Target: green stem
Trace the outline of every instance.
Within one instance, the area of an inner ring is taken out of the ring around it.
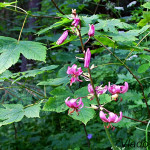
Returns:
[[[61,14],[65,15],[59,8],[55,2],[54,0],[51,0],[54,5]]]
[[[133,73],[126,64],[123,64],[125,63],[121,60],[113,53],[101,42],[96,38],[94,37],[108,52],[109,50],[109,54],[110,52],[122,65],[131,73],[129,74],[133,74],[132,75],[136,80],[139,84],[140,85],[143,97],[144,98],[148,113],[148,114],[150,118],[150,112],[146,97],[145,96],[144,89],[142,84],[139,80]]]
[[[19,43],[23,29],[27,18],[28,14],[27,14],[24,20],[20,33],[18,39],[18,43]]]
[[[150,33],[149,31],[137,44],[136,47],[147,37]],[[132,50],[125,59],[124,62],[125,63],[127,59],[132,53],[134,50],[133,48]]]
[[[103,122],[106,133],[109,140],[113,148],[113,150],[117,150],[115,144],[114,144],[109,132],[107,127],[105,126],[107,126],[106,123]]]
[[[90,68],[88,66],[88,71],[90,80],[94,93],[98,106],[100,106],[99,98],[98,98],[94,85],[91,75]]]
[[[149,149],[148,146],[147,142],[148,144],[148,128],[150,123],[150,119],[149,121],[146,128],[146,138],[147,150]]]

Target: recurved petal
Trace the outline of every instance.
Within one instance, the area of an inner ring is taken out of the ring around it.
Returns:
[[[120,117],[118,118],[116,118],[115,123],[116,123],[122,120],[122,112],[120,112]]]
[[[114,123],[117,117],[117,115],[111,112],[109,114],[108,120],[111,124],[111,122]]]
[[[127,82],[126,81],[124,86],[121,86],[121,93],[123,93],[127,92],[129,87]]]
[[[99,115],[102,121],[105,122],[109,122],[107,118],[106,117],[107,113],[106,115],[103,111],[100,111]]]

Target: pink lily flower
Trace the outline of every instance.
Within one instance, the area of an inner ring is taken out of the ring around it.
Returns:
[[[95,27],[92,23],[92,25],[89,24],[89,32],[88,33],[89,37],[94,36],[95,32]]]
[[[68,114],[72,114],[75,110],[76,112],[79,115],[79,113],[78,113],[82,107],[83,108],[84,104],[83,105],[82,98],[80,98],[80,100],[78,102],[77,101],[79,98],[76,99],[71,99],[71,100],[69,100],[70,97],[68,97],[65,101],[66,104],[69,108],[72,108],[72,111],[71,111],[70,112],[68,111]],[[69,100],[69,101],[68,100]]]
[[[100,111],[99,115],[102,121],[104,122],[108,122],[109,123],[107,127],[108,129],[111,125],[111,129],[112,127],[114,131],[115,128],[110,124],[113,123],[117,123],[121,121],[122,119],[122,112],[120,112],[120,117],[119,117],[115,114],[113,112],[109,112],[109,116],[110,117],[106,118],[107,113],[106,115],[103,111]]]
[[[69,73],[72,77],[70,81],[70,87],[72,84],[73,83],[77,81],[82,82],[82,80],[79,80],[78,76],[80,76],[83,72],[80,66],[80,68],[77,68],[77,66],[75,63],[72,67],[68,66],[67,73],[68,75]],[[77,71],[77,69],[78,69],[78,70]]]
[[[91,57],[91,53],[89,48],[88,48],[85,54],[84,63],[84,67],[87,68],[89,67]]]
[[[79,25],[80,20],[81,19],[77,17],[72,19],[74,19],[74,21],[72,23],[73,26],[76,27],[77,27],[78,23]]]
[[[59,45],[63,43],[66,39],[68,35],[68,30],[64,31],[63,33],[57,41],[56,44]]]
[[[117,100],[119,95],[117,95],[123,93],[127,92],[129,87],[127,82],[126,81],[124,86],[117,85],[113,84],[115,85],[110,85],[110,83],[109,81],[108,90],[112,95],[112,98],[115,100]]]
[[[96,88],[95,89],[98,96],[104,94],[107,90],[107,85],[104,87],[100,86],[96,86]],[[88,84],[88,90],[90,94],[90,100],[93,100],[94,98],[94,92],[93,88],[91,84]]]

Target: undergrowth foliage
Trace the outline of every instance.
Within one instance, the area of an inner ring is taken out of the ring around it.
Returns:
[[[69,9],[67,14],[62,14],[62,12],[56,4],[54,0],[52,0],[56,8],[61,13],[57,13],[57,21],[48,27],[43,28],[36,32],[36,37],[35,41],[22,40],[25,24],[29,16],[33,14],[17,6],[17,2],[10,2],[0,3],[2,9],[8,8],[17,9],[26,15],[17,39],[10,37],[0,36],[0,92],[1,96],[0,115],[0,126],[2,130],[2,135],[4,138],[1,143],[7,145],[2,149],[7,149],[9,145],[5,135],[6,125],[15,132],[15,141],[11,141],[12,148],[18,143],[22,143],[20,138],[23,131],[26,134],[22,129],[25,123],[24,131],[33,134],[30,138],[31,143],[42,142],[42,144],[38,143],[39,147],[44,149],[66,149],[71,150],[88,149],[109,149],[110,147],[115,150],[128,149],[138,147],[144,147],[148,150],[150,146],[149,135],[150,111],[149,104],[150,106],[149,70],[150,72],[149,37],[150,33],[149,16],[150,2],[144,3],[141,7],[144,17],[134,24],[130,20],[107,18],[109,17],[101,14],[85,15],[77,14],[85,5],[81,5],[79,9]],[[11,67],[20,62],[21,55],[37,64],[36,67],[29,67],[28,71],[20,72],[16,72],[12,71]],[[27,144],[24,146],[20,144],[19,149],[30,149],[31,145]],[[138,142],[144,142],[147,144],[138,146]],[[22,128],[17,130],[17,126]],[[143,11],[146,7],[147,11]],[[11,136],[7,138],[11,140]],[[99,3],[99,1],[94,2]]]

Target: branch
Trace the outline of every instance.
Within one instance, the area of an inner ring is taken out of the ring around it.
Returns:
[[[59,8],[55,2],[54,0],[51,0],[54,5],[61,14],[65,15]]]

